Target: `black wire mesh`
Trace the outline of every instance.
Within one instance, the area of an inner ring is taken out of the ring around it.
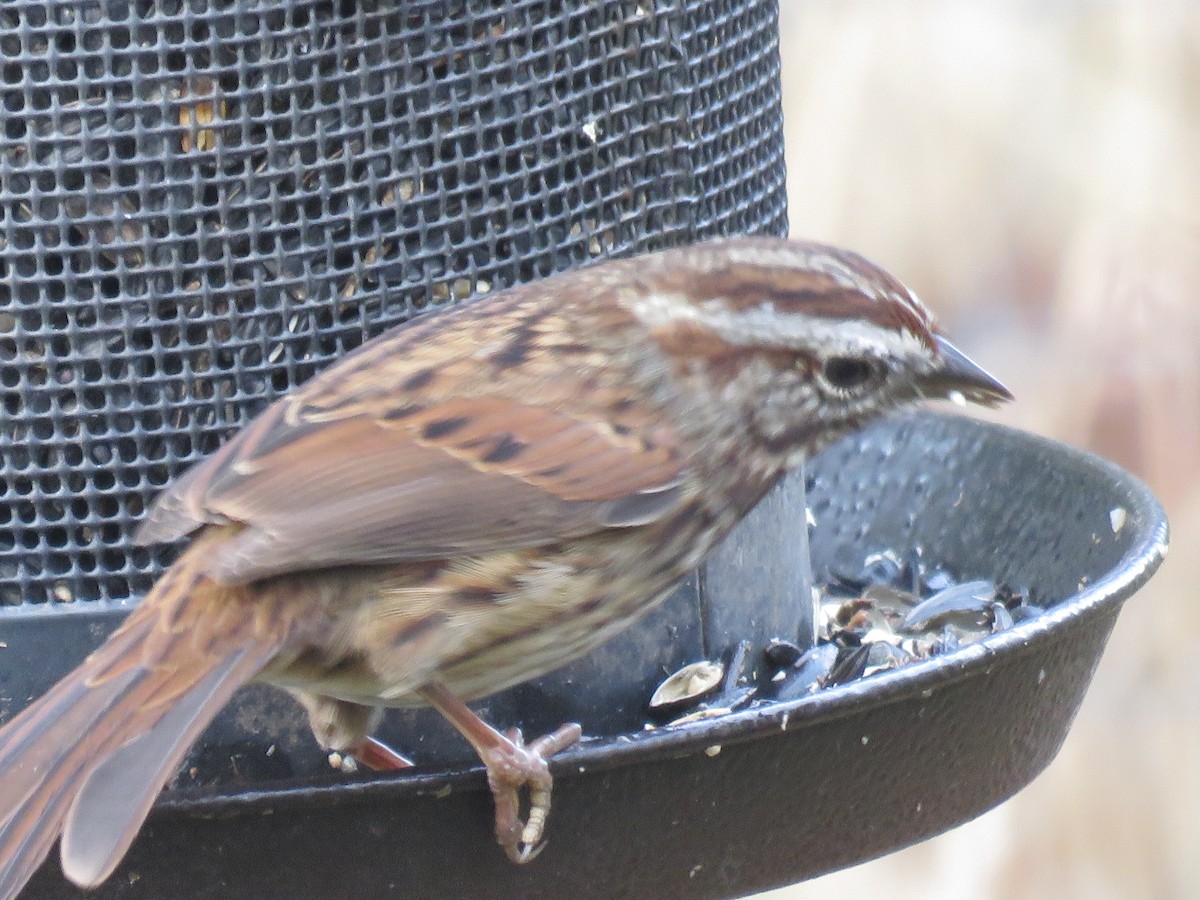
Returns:
[[[363,340],[423,309],[582,264],[718,234],[785,231],[775,0],[688,0],[420,2],[391,0],[6,0],[0,14],[0,604],[122,599],[142,594],[173,550],[133,548],[128,539],[149,502],[165,484],[274,398]]]

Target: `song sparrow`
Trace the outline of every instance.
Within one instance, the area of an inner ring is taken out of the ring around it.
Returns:
[[[378,766],[403,763],[369,738],[377,707],[428,704],[442,711],[480,753],[495,797],[497,838],[512,858],[524,862],[538,843],[550,804],[548,757],[580,737],[575,724],[529,745],[482,722],[463,704],[560,666],[624,628],[666,595],[788,469],[841,434],[903,403],[956,393],[987,405],[1010,398],[1007,391],[935,332],[929,313],[901,283],[857,255],[830,247],[771,239],[730,239],[604,264],[505,291],[487,300],[409,323],[371,342],[277,403],[159,498],[138,535],[146,543],[196,534],[190,546],[114,635],[73,672],[0,730],[0,897],[13,897],[62,834],[61,855],[66,876],[83,886],[100,883],[119,863],[163,783],[175,772],[192,741],[238,687],[255,678],[285,688],[301,699],[321,746],[361,755]],[[530,812],[521,822],[520,791],[530,791]]]

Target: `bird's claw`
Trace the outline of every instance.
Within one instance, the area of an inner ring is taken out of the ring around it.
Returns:
[[[544,846],[541,841],[550,807],[552,782],[547,760],[578,741],[582,733],[579,724],[568,724],[526,746],[519,729],[509,729],[505,734],[506,742],[490,748],[484,756],[489,783],[495,802],[495,832],[498,841],[513,862],[523,864],[535,858]],[[525,820],[521,819],[521,790],[527,786],[529,790],[529,810]]]

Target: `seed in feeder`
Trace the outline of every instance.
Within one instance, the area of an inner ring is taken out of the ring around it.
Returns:
[[[853,622],[859,619],[859,614],[867,611],[872,606],[870,598],[856,598],[840,604],[834,619],[837,624],[849,628]]]
[[[886,643],[894,646],[900,646],[904,640],[903,636],[889,630],[881,628],[874,628],[862,634],[862,642],[865,644]]]
[[[870,622],[870,612],[866,609],[858,609],[853,613],[845,624],[845,629],[848,631],[858,632],[867,630]]]
[[[859,577],[862,587],[872,584],[895,584],[899,582],[905,569],[905,564],[893,550],[886,550],[871,554],[865,559],[863,569]]]
[[[951,620],[968,627],[978,625],[987,620],[985,615],[997,593],[995,586],[991,581],[978,580],[963,583],[946,589],[921,602],[909,612],[901,626],[906,631],[917,631],[932,627],[942,622]]]
[[[992,620],[992,632],[997,633],[1013,627],[1014,623],[1014,618],[1011,612],[1001,603],[994,603],[991,608]]]
[[[810,648],[795,664],[794,671],[780,687],[776,696],[782,700],[791,699],[813,693],[823,687],[827,681],[831,670],[839,654],[839,649],[835,644],[827,643]]]
[[[920,602],[920,597],[911,592],[884,584],[876,584],[867,586],[862,593],[863,598],[873,601],[876,606],[881,606],[893,609],[909,609],[916,605]]]
[[[415,183],[410,179],[403,179],[397,184],[395,193],[398,198],[403,201],[411,200],[415,193]]]
[[[863,670],[863,677],[868,677],[879,672],[897,668],[913,661],[913,657],[901,648],[885,642],[877,642],[868,645],[867,656]]]
[[[350,774],[356,773],[358,766],[357,762],[352,756],[345,756],[335,751],[329,754],[328,761],[331,767],[337,770]]]
[[[178,112],[178,122],[184,129],[180,138],[181,148],[185,154],[192,150],[192,134],[194,129],[196,149],[203,151],[210,151],[216,148],[217,136],[215,129],[200,127],[210,125],[227,114],[227,108],[224,100],[214,104],[215,85],[211,78],[199,75],[194,81],[190,92],[185,88],[180,91],[180,96],[186,99],[189,95],[194,99],[194,103],[182,105]]]
[[[798,661],[802,654],[801,649],[795,643],[777,639],[770,640],[765,648],[764,654],[769,665],[773,667],[791,666]]]
[[[934,569],[927,573],[923,579],[923,589],[935,593],[947,589],[955,584],[955,580],[949,573],[942,569]]]
[[[700,661],[686,666],[674,673],[661,683],[652,696],[649,703],[651,709],[667,707],[697,699],[711,692],[720,684],[724,674],[724,666],[718,662],[708,661]]]
[[[862,677],[866,667],[871,647],[861,646],[841,648],[835,663],[831,669],[826,683],[830,685],[842,684]]]

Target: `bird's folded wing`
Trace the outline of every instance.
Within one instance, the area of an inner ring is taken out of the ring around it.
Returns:
[[[393,403],[306,413],[302,395],[281,401],[208,460],[196,467],[159,498],[137,537],[144,543],[177,538],[207,523],[239,523],[245,527],[215,554],[208,574],[219,581],[235,583],[287,572],[354,564],[380,564],[485,552],[502,547],[542,545],[607,528],[637,526],[665,515],[680,504],[686,459],[674,435],[659,424],[640,429],[613,425],[602,416],[581,415],[503,397],[397,397]]]

